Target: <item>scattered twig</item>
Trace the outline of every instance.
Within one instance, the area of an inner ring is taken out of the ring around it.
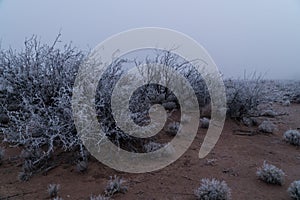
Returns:
[[[50,166],[42,171],[43,176],[44,175],[47,175],[48,172],[54,169],[59,166],[59,164],[55,164],[55,165]]]
[[[182,177],[190,181],[194,181],[197,182],[199,180],[195,180],[189,177],[183,175],[180,177]]]
[[[248,136],[252,136],[257,134],[257,132],[252,130],[246,130],[237,129],[233,130],[233,132],[234,135]]]

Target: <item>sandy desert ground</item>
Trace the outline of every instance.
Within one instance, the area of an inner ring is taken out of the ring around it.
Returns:
[[[199,149],[205,135],[206,129],[199,128],[196,138],[186,153],[178,160],[162,170],[141,174],[130,174],[116,171],[105,166],[93,158],[90,159],[87,172],[81,173],[77,172],[71,158],[73,153],[57,152],[52,161],[59,165],[45,173],[39,173],[26,182],[20,182],[17,177],[21,167],[22,163],[19,157],[21,149],[2,144],[6,151],[5,157],[0,169],[0,199],[50,199],[47,190],[48,184],[55,183],[60,184],[59,196],[65,199],[88,199],[91,194],[103,194],[110,176],[117,175],[126,180],[127,192],[114,195],[111,199],[145,199],[149,200],[160,199],[195,199],[194,190],[199,186],[201,178],[216,178],[220,180],[225,180],[232,191],[232,199],[242,199],[246,200],[261,199],[288,199],[287,188],[292,181],[300,179],[300,156],[299,147],[293,146],[283,141],[282,134],[289,129],[300,129],[300,104],[293,104],[288,107],[273,103],[273,109],[279,113],[287,113],[273,118],[259,117],[258,122],[267,119],[275,123],[277,128],[274,134],[264,134],[257,131],[257,127],[248,127],[231,119],[226,120],[225,126],[220,139],[211,153],[205,159],[199,160],[198,155]],[[264,160],[281,168],[286,174],[286,180],[282,186],[270,185],[258,180],[256,173],[257,168],[261,166]]]

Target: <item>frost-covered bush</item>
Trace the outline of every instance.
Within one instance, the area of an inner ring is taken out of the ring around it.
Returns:
[[[32,175],[32,172],[26,172],[22,171],[20,172],[19,172],[18,176],[18,180],[24,182],[29,180]]]
[[[292,85],[291,83],[292,86],[288,88],[288,91],[291,93],[290,98],[291,96],[290,100],[291,102],[299,104],[300,102],[300,89],[299,84],[300,86],[300,81],[294,81]]]
[[[9,116],[3,113],[1,113],[0,116],[0,124],[8,124],[10,120],[9,121]],[[1,95],[0,97],[1,99]]]
[[[285,176],[285,172],[284,174],[283,170],[282,170],[271,164],[266,163],[266,161],[264,161],[263,166],[258,169],[256,173],[259,179],[267,183],[272,184],[282,185],[284,182]]]
[[[163,147],[165,145],[163,144],[154,142],[150,142],[146,144],[145,143],[144,148],[145,152],[152,152],[157,150]]]
[[[251,126],[257,126],[258,122],[256,118],[250,117],[243,117],[242,119],[242,123],[246,126],[250,127]]]
[[[43,168],[38,168],[39,165],[40,167],[40,162],[44,162],[45,160],[39,158],[43,157],[43,154],[41,150],[39,149],[33,149],[31,150],[27,149],[23,149],[21,153],[20,157],[23,161],[22,170],[18,175],[18,179],[21,181],[28,181],[31,176],[36,172],[44,168],[42,167]]]
[[[177,106],[176,102],[165,102],[161,104],[163,105],[162,106],[167,110],[172,110],[176,108],[177,108]]]
[[[296,95],[293,97],[293,102],[299,104],[300,104],[300,90],[298,94],[294,94]]]
[[[206,179],[206,178],[201,180],[201,184],[199,188],[195,190],[195,194],[198,200],[227,200],[231,199],[231,191],[225,181],[220,181],[213,178],[214,179]]]
[[[143,106],[136,106],[142,104],[144,99],[146,103],[150,103],[148,105],[144,104],[144,105],[148,106],[152,104],[162,104],[167,110],[171,110],[175,108],[180,108],[180,106],[177,97],[169,87],[174,76],[174,75],[167,70],[168,68],[172,68],[187,80],[190,84],[193,89],[198,100],[199,106],[202,107],[206,105],[210,102],[210,96],[208,91],[207,86],[203,78],[199,72],[194,68],[195,65],[199,65],[204,64],[199,61],[188,61],[183,59],[183,58],[172,52],[172,50],[159,50],[146,52],[146,57],[140,56],[134,62],[138,68],[142,65],[145,66],[146,70],[140,70],[142,77],[149,80],[155,80],[160,82],[165,85],[147,83],[144,87],[140,88],[143,90],[134,98],[135,100],[138,96],[139,101],[133,101],[138,104],[133,104],[133,110],[144,108]],[[185,91],[184,84],[180,84],[176,87],[183,87],[178,89],[184,92]],[[162,66],[160,69],[157,69],[152,65],[155,64]],[[189,96],[184,96],[183,98],[189,99]]]
[[[291,105],[291,102],[288,100],[286,100],[282,102],[283,107],[284,106],[288,106],[287,107]]]
[[[210,121],[209,119],[204,117],[205,118],[200,119],[201,127],[202,128],[208,129],[207,128],[209,127]]]
[[[278,114],[276,112],[270,109],[266,110],[265,110],[261,112],[261,116],[269,117],[273,117],[272,118],[276,116]]]
[[[275,124],[274,124],[270,121],[264,121],[259,125],[258,129],[260,129],[258,130],[264,133],[274,133],[274,132],[277,128]]]
[[[250,77],[245,77],[244,79],[236,80],[225,80],[226,91],[228,108],[227,113],[229,117],[240,120],[244,117],[247,117],[257,112],[257,107],[264,99],[262,94],[264,85],[261,77],[254,74]]]
[[[27,173],[33,172],[35,167],[32,161],[33,160],[27,159],[29,160],[25,160],[22,167],[23,171]]]
[[[60,189],[60,185],[58,184],[49,184],[47,189],[48,193],[51,198],[53,197],[57,197],[58,193]]]
[[[81,161],[77,163],[76,168],[77,172],[86,172],[88,167],[88,165],[87,161]]]
[[[288,193],[291,198],[291,199],[296,200],[300,200],[300,180],[296,181],[295,181],[291,183],[288,189]]]
[[[33,37],[25,41],[24,49],[19,52],[12,50],[0,50],[0,100],[1,122],[5,123],[2,129],[5,142],[23,147],[28,152],[25,156],[23,170],[19,176],[21,180],[26,180],[37,171],[46,170],[47,163],[55,150],[60,149],[67,151],[79,150],[82,158],[78,160],[86,160],[83,145],[77,134],[74,123],[72,104],[72,93],[77,90],[73,87],[79,67],[84,62],[85,54],[70,45],[58,46],[60,34],[52,45],[42,44],[38,41],[37,37]],[[125,72],[129,64],[137,64],[135,65],[154,63],[171,67],[183,75],[190,83],[194,90],[200,105],[205,105],[210,101],[207,87],[198,71],[194,69],[192,64],[170,51],[162,51],[155,55],[132,61],[125,58],[114,59],[108,68],[103,74],[98,83],[95,100],[95,107],[98,120],[110,141],[119,147],[129,151],[137,152],[143,148],[144,141],[123,132],[117,125],[112,114],[111,105],[111,96],[116,83]],[[156,84],[146,83],[144,87],[137,89],[131,98],[129,108],[133,116],[128,116],[128,119],[132,118],[138,124],[147,124],[149,107],[157,102],[168,108],[179,107],[177,99],[169,88]],[[167,86],[170,82],[171,76],[164,69],[160,72]],[[152,76],[155,71],[151,71],[151,64],[148,72],[145,76]],[[28,163],[32,163],[29,169]]]
[[[21,145],[29,152],[35,152],[40,151],[40,155],[32,156],[30,159],[35,169],[42,169],[56,147],[65,150],[84,149],[76,133],[72,112],[71,101],[73,85],[79,66],[84,58],[84,54],[70,45],[66,45],[61,47],[57,47],[60,34],[52,45],[42,44],[38,41],[37,37],[33,37],[25,41],[24,49],[18,52],[11,49],[7,50],[0,49],[0,79],[3,80],[0,89],[1,96],[0,101],[1,110],[9,117],[9,124],[2,128],[4,137],[4,141],[14,145]]]
[[[181,118],[181,123],[185,124],[190,122],[191,121],[191,117],[186,115],[187,114],[183,114],[183,116]]]
[[[300,132],[296,130],[289,130],[285,132],[283,136],[284,140],[289,143],[293,145],[300,146]]]
[[[180,123],[178,122],[172,122],[168,124],[166,128],[166,133],[172,136],[175,136],[178,132],[180,128]]]
[[[191,64],[170,51],[157,51],[152,52],[146,52],[147,56],[144,57],[139,55],[133,60],[131,60],[126,57],[121,57],[113,62],[109,67],[100,80],[98,85],[96,97],[96,109],[99,116],[99,121],[106,132],[108,137],[115,145],[132,152],[140,152],[146,140],[133,137],[119,129],[112,114],[111,105],[111,97],[118,80],[126,75],[130,81],[126,81],[121,85],[122,89],[115,97],[115,102],[124,102],[129,99],[123,99],[125,95],[121,94],[129,88],[129,82],[137,80],[134,73],[129,75],[127,74],[128,64],[132,64],[138,68],[139,77],[140,76],[147,80],[156,80],[162,82],[166,87],[162,85],[149,82],[144,82],[144,85],[131,92],[133,92],[129,100],[129,109],[131,114],[122,118],[121,122],[125,124],[131,119],[137,124],[142,126],[150,124],[149,111],[150,107],[156,104],[160,104],[167,110],[171,110],[175,108],[181,108],[176,97],[168,87],[173,76],[164,67],[160,70],[153,67],[153,64],[163,65],[174,69],[188,80],[194,89],[199,101],[199,105],[206,102],[209,96],[202,78],[200,74],[195,70]],[[122,115],[122,113],[113,112],[117,115]],[[140,66],[145,66],[142,70]],[[187,95],[185,98],[190,99]],[[171,134],[174,134],[173,130]]]
[[[115,175],[114,177],[110,177],[110,179],[106,188],[105,191],[106,196],[111,196],[117,193],[123,193],[127,192],[128,189],[124,184],[126,181],[123,179]]]
[[[160,154],[153,155],[153,158],[157,159],[157,157],[155,156],[162,157],[166,157],[170,156],[175,153],[175,149],[171,143],[167,143],[165,144],[153,142],[152,141],[144,145],[144,151],[147,153],[154,152],[152,151],[161,150],[159,149],[164,148],[160,153]]]

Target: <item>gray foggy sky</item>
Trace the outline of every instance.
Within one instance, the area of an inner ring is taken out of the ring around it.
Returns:
[[[61,30],[63,42],[73,41],[74,45],[85,50],[92,48],[107,37],[122,31],[133,28],[150,26],[170,28],[187,34],[204,46],[210,54],[223,74],[228,77],[242,76],[244,71],[251,72],[256,71],[262,73],[267,73],[266,77],[276,79],[300,79],[300,0],[251,0],[247,1],[233,0],[220,1],[212,0],[207,1],[193,0],[180,1],[172,0],[124,0],[120,1],[112,0],[27,0],[0,0],[0,38],[3,48],[12,47],[16,49],[21,49],[25,38],[35,34],[41,37],[44,42],[52,42],[57,34]]]

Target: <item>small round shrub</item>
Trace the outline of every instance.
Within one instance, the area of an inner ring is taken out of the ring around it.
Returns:
[[[175,136],[178,132],[180,128],[180,123],[178,122],[172,122],[169,124],[168,125],[166,129],[166,133],[170,135],[171,136]]]
[[[57,197],[58,193],[60,189],[60,185],[58,184],[49,184],[47,190],[50,197]]]
[[[258,130],[264,133],[270,133],[270,134],[274,133],[277,128],[276,125],[269,121],[264,121],[259,125],[258,129],[260,129]]]
[[[199,188],[195,190],[195,196],[200,200],[227,200],[231,199],[231,191],[225,181],[221,181],[214,179],[214,178],[210,180],[211,179],[203,178],[205,179],[201,179],[201,184]]]
[[[148,152],[152,152],[158,150],[164,146],[164,144],[154,142],[150,142],[146,144],[145,143],[144,148],[145,152],[150,153]]]
[[[258,169],[256,173],[259,179],[267,183],[272,184],[282,185],[284,182],[285,174],[282,170],[271,164],[266,163],[266,161],[264,161],[263,166]]]
[[[76,166],[76,171],[78,172],[82,172],[80,173],[85,172],[86,172],[88,168],[88,164],[87,161],[82,161],[78,162]]]
[[[126,181],[123,179],[115,175],[114,177],[110,177],[110,179],[106,188],[105,191],[106,196],[110,196],[109,197],[117,193],[123,193],[127,192],[128,188],[124,184]]]
[[[161,106],[165,107],[166,110],[172,110],[176,108],[177,106],[175,102],[166,102],[161,104],[163,105]]]
[[[200,119],[201,124],[201,128],[207,129],[208,127],[209,129],[210,120],[209,119],[204,117],[203,119]]]
[[[291,199],[296,200],[300,200],[300,180],[292,182],[288,189],[288,193],[291,198]]]
[[[282,105],[287,107],[291,105],[291,102],[288,100],[286,100],[282,102]]]
[[[289,130],[285,132],[283,136],[284,140],[289,143],[293,145],[300,146],[300,132],[296,130]]]
[[[274,118],[277,114],[275,111],[271,110],[264,110],[261,114],[261,116],[269,117]]]
[[[19,172],[18,176],[18,180],[24,182],[29,180],[29,179],[32,175],[32,173],[28,172],[20,171],[22,172]]]

